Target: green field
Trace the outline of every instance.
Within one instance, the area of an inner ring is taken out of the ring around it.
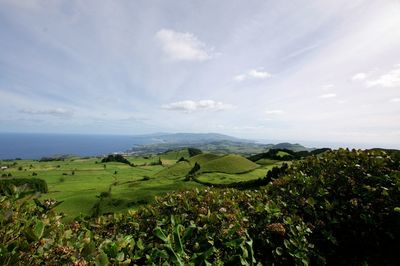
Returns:
[[[202,166],[198,174],[199,180],[217,184],[251,180],[263,177],[274,166],[280,165],[276,161],[272,161],[256,164],[238,155],[226,155],[222,156],[211,154],[201,154],[189,158],[188,150],[179,150],[151,156],[126,156],[128,160],[135,165],[134,167],[118,162],[101,163],[101,158],[87,158],[73,157],[60,161],[41,162],[33,160],[23,160],[0,162],[3,165],[11,166],[0,174],[5,175],[10,174],[14,177],[33,177],[45,180],[50,191],[41,198],[51,198],[64,202],[56,208],[65,214],[68,220],[81,215],[87,216],[94,213],[94,206],[100,205],[100,213],[121,212],[154,201],[154,197],[169,192],[203,186],[193,181],[184,181],[185,177],[192,168],[196,162]],[[177,162],[182,156],[187,160]],[[161,158],[163,165],[156,165]]]
[[[157,157],[146,159],[142,157],[127,157],[130,161],[139,166],[135,167],[120,163],[99,163],[101,159],[93,158],[69,158],[63,161],[40,162],[29,160],[23,160],[15,161],[17,164],[2,172],[2,174],[7,174],[11,173],[12,177],[34,177],[42,179],[47,182],[50,192],[42,196],[45,198],[52,198],[64,202],[56,208],[72,218],[81,214],[88,215],[92,213],[92,208],[99,200],[98,196],[103,192],[108,192],[111,186],[111,195],[103,200],[102,205],[102,213],[110,212],[123,211],[129,208],[134,208],[138,205],[153,201],[154,196],[163,194],[166,192],[195,187],[199,184],[192,182],[183,182],[183,180],[173,180],[165,178],[157,178],[153,176],[165,168],[160,165],[149,165],[159,158]],[[9,164],[14,162],[2,162]],[[35,172],[38,176],[33,176]]]

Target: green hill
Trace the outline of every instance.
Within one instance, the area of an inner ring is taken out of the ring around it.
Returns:
[[[235,174],[248,172],[255,169],[259,167],[257,164],[239,155],[229,154],[207,162],[202,165],[200,164],[201,168],[200,171],[204,173],[211,172],[215,172]]]
[[[175,178],[178,178],[185,177],[192,167],[193,166],[189,163],[185,161],[181,161],[181,162],[176,163],[173,165],[166,168],[165,168],[156,174],[155,177]]]
[[[198,164],[202,165],[212,160],[216,159],[220,157],[219,155],[208,153],[204,153],[206,154],[200,154],[190,158],[189,160],[193,165],[197,162]]]
[[[289,157],[293,156],[287,152],[283,151],[278,151],[276,154],[276,156],[281,157],[281,158],[285,156],[291,156]]]
[[[160,154],[160,158],[166,160],[177,160],[181,158],[182,157],[186,158],[186,159],[190,157],[189,152],[187,148],[183,149],[177,150],[171,150],[164,153]]]

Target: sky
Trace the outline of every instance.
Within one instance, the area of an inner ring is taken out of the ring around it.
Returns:
[[[31,132],[135,135],[157,132],[216,132],[244,138],[287,141],[353,143],[368,146],[400,147],[400,0],[329,0],[325,1],[209,0],[135,0],[102,1],[94,0],[0,0],[0,132]]]

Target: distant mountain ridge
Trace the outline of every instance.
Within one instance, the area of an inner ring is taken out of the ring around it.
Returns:
[[[190,147],[196,148],[203,151],[221,154],[235,153],[239,154],[250,155],[265,152],[271,149],[286,149],[296,151],[308,151],[313,150],[298,144],[285,143],[273,144],[264,144],[251,140],[238,138],[222,134],[214,133],[175,133],[171,134],[167,133],[156,133],[154,134],[135,136],[136,139],[141,139],[143,144],[134,146],[126,152],[132,154],[153,154],[162,153],[171,150],[175,150]]]
[[[222,134],[216,133],[153,133],[155,134],[141,135],[137,135],[133,137],[136,139],[141,139],[148,144],[165,143],[200,143],[218,141],[227,140],[231,141],[246,142],[254,142],[254,141],[243,139],[238,138]]]

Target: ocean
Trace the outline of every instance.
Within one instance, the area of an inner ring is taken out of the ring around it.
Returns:
[[[17,158],[26,159],[39,159],[43,157],[57,155],[67,155],[90,156],[104,155],[108,153],[125,151],[134,146],[135,145],[144,144],[148,141],[142,138],[135,138],[134,136],[106,135],[89,135],[67,134],[47,134],[13,133],[0,133],[0,159],[13,159]]]

